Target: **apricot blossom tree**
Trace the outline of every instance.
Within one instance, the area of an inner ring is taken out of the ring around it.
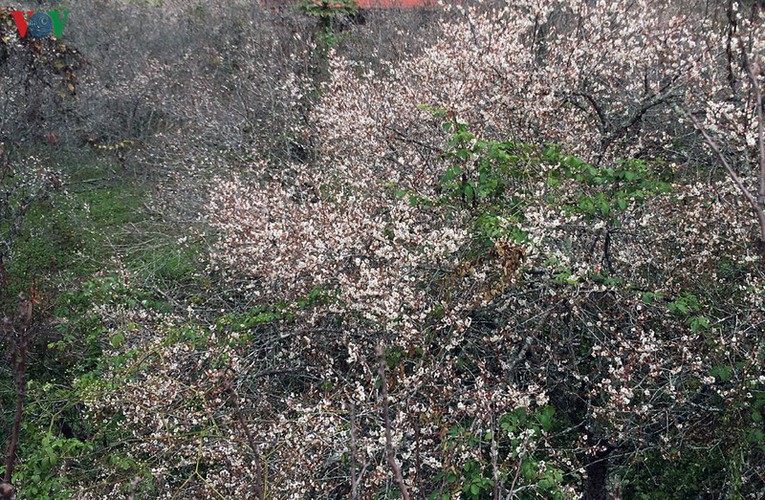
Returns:
[[[719,82],[724,81],[725,34],[715,18],[650,2],[517,2],[501,10],[476,7],[442,28],[448,35],[414,59],[369,68],[339,57],[331,59],[331,76],[313,116],[321,142],[319,164],[284,167],[279,177],[263,176],[268,167],[254,165],[255,185],[234,179],[212,194],[211,222],[222,231],[217,260],[238,277],[250,275],[254,288],[293,298],[319,288],[336,297],[329,305],[313,309],[299,328],[306,357],[326,356],[321,380],[330,388],[319,413],[356,412],[353,448],[391,428],[407,489],[418,493],[447,492],[449,471],[457,468],[466,494],[514,495],[518,488],[574,488],[591,498],[603,498],[614,466],[677,454],[682,442],[740,447],[742,438],[708,432],[711,420],[750,429],[763,419],[746,420],[762,395],[757,331],[763,323],[761,257],[747,245],[751,224],[738,175],[703,184],[685,181],[679,159],[675,107],[685,105],[689,92],[705,92],[707,109],[720,109]],[[745,96],[749,88],[749,132],[723,126],[718,131],[749,148],[758,147],[757,56],[747,49],[730,65]],[[387,345],[392,422],[370,419],[376,410],[367,406],[374,383],[374,344],[381,340]],[[373,488],[394,487],[380,445],[352,455],[351,464],[377,464],[359,484]],[[734,269],[748,284],[734,292],[723,275]],[[508,421],[543,434],[516,434]],[[747,479],[762,482],[752,463],[746,463]],[[548,410],[559,427],[546,427]],[[349,353],[341,363],[333,353]]]
[[[543,0],[465,8],[441,22],[442,37],[410,59],[367,64],[331,53],[328,76],[302,132],[316,141],[315,161],[277,161],[260,154],[235,174],[213,179],[204,217],[218,233],[210,267],[244,309],[209,320],[190,312],[182,329],[176,316],[151,314],[151,336],[130,327],[132,315],[149,314],[139,305],[98,310],[144,356],[134,365],[135,383],[119,394],[105,383],[88,402],[89,415],[107,422],[121,415],[118,426],[135,440],[134,458],[148,463],[161,491],[225,496],[361,498],[399,494],[430,498],[604,497],[608,494],[684,496],[717,493],[757,496],[765,488],[763,343],[765,283],[761,253],[749,243],[757,220],[751,216],[762,149],[760,12],[722,19],[693,5],[686,8],[668,2]],[[714,161],[727,162],[723,175],[708,174]],[[291,88],[302,95],[303,80],[295,79]],[[126,346],[107,354],[119,360]]]

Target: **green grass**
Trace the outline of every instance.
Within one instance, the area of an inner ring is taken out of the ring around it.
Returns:
[[[156,220],[147,208],[151,203],[151,185],[138,182],[128,173],[124,176],[118,175],[120,169],[111,156],[85,150],[78,152],[49,153],[54,163],[62,171],[65,184],[64,189],[53,193],[49,200],[36,202],[28,211],[21,230],[14,242],[7,267],[9,280],[22,289],[43,280],[59,288],[81,280],[103,269],[114,268],[114,258],[119,259],[128,269],[138,274],[139,280],[149,283],[178,281],[187,285],[192,281],[203,260],[204,249],[199,245],[178,246],[177,240],[182,234],[177,226]]]
[[[126,267],[140,278],[147,286],[156,286],[162,288],[172,288],[179,285],[186,287],[196,285],[200,280],[199,270],[203,267],[203,261],[204,249],[196,243],[186,247],[179,247],[175,240],[167,241],[154,239],[146,243],[143,249],[137,250],[126,258]],[[167,231],[173,231],[169,227]]]
[[[145,198],[144,189],[131,187],[108,187],[71,195],[57,193],[49,200],[38,202],[28,212],[21,230],[14,243],[8,270],[10,279],[24,284],[42,277],[50,279],[63,274],[73,278],[83,277],[98,271],[113,254],[114,239],[120,237],[129,242],[130,236],[123,230],[127,224],[141,222],[145,217],[141,209]]]
[[[206,295],[207,286],[203,274],[206,251],[202,243],[190,241],[180,246],[179,237],[188,235],[187,228],[161,220],[151,212],[151,184],[137,182],[128,172],[126,176],[114,175],[118,168],[110,158],[84,151],[78,156],[69,152],[56,163],[62,171],[65,184],[63,189],[53,192],[48,199],[35,202],[27,211],[21,230],[15,239],[6,265],[8,284],[0,293],[0,309],[6,314],[15,311],[18,293],[33,285],[52,301],[62,293],[76,292],[96,274],[114,276],[121,267],[130,272],[132,285],[155,300],[182,305],[189,297]],[[0,221],[0,229],[7,230],[9,222]]]

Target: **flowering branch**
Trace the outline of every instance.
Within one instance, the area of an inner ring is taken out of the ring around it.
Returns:
[[[687,110],[683,110],[684,115],[690,119],[696,129],[700,131],[706,142],[713,151],[738,189],[746,199],[754,212],[758,220],[760,229],[760,240],[759,244],[762,249],[765,242],[765,211],[762,204],[751,192],[745,185],[744,182],[732,167],[721,150],[716,140],[705,130],[697,119]],[[765,171],[761,171],[761,185],[764,179]]]

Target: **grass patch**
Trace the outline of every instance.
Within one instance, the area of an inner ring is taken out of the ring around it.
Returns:
[[[37,202],[28,212],[21,230],[13,245],[8,271],[11,280],[26,283],[36,277],[54,278],[58,275],[65,275],[71,278],[83,277],[98,271],[113,254],[113,239],[125,225],[143,220],[145,216],[141,209],[145,198],[144,189],[127,187],[97,189],[72,195],[57,193],[49,200]],[[124,235],[126,241],[130,236]]]
[[[179,244],[179,238],[187,235],[186,228],[160,221],[151,213],[151,186],[116,174],[120,170],[112,158],[84,150],[78,154],[74,152],[56,153],[54,164],[63,172],[64,188],[54,192],[48,199],[36,201],[29,207],[20,230],[13,243],[6,265],[7,277],[10,285],[5,295],[13,302],[18,291],[26,289],[33,283],[52,291],[73,290],[96,273],[105,269],[113,269],[117,260],[134,274],[139,287],[165,292],[182,291],[181,295],[192,293],[192,289],[201,287],[198,271],[204,268],[205,247],[198,243]],[[0,221],[0,230],[5,222]]]
[[[165,241],[160,237],[147,241],[144,248],[138,249],[126,259],[127,267],[148,284],[163,287],[174,285],[191,285],[199,281],[199,271],[204,265],[204,250],[200,244],[193,244],[186,246],[178,245],[177,240]],[[172,233],[172,229],[168,228],[167,239]]]

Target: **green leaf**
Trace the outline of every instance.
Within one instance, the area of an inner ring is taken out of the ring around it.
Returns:
[[[444,174],[441,180],[442,183],[447,183],[453,180],[459,176],[462,171],[460,167],[455,165],[448,168]]]
[[[696,316],[691,318],[690,322],[691,332],[697,332],[701,330],[707,330],[710,326],[709,320],[703,316]]]
[[[758,429],[752,429],[747,431],[747,440],[752,443],[762,443],[765,439],[765,434],[762,430]]]
[[[606,200],[601,200],[599,206],[600,210],[602,214],[607,215],[609,214],[611,210],[610,206]]]
[[[725,365],[717,365],[710,371],[710,375],[718,378],[723,382],[727,381],[731,379],[732,367]]]
[[[553,419],[555,410],[552,406],[548,406],[543,409],[537,414],[537,419],[543,429],[548,430],[552,427]]]
[[[473,200],[475,196],[474,188],[473,188],[472,184],[466,184],[465,188],[465,192],[466,200],[469,201]]]
[[[122,344],[125,339],[124,333],[118,332],[116,334],[111,337],[110,341],[111,345],[115,348],[117,348]]]

